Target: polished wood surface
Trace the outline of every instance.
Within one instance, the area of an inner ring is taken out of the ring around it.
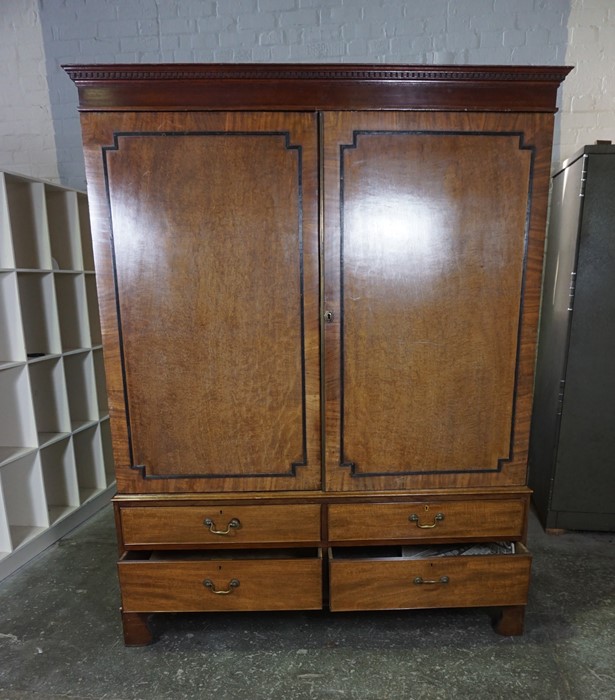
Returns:
[[[497,633],[506,636],[518,636],[523,634],[524,629],[525,609],[525,605],[512,605],[510,606],[504,606],[500,609],[496,610],[492,621],[494,629]]]
[[[422,502],[398,504],[374,504],[328,505],[328,538],[330,543],[376,542],[399,541],[462,541],[488,538],[494,540],[515,540],[523,537],[526,515],[526,502],[522,500],[475,501],[467,500]]]
[[[91,148],[86,155],[93,190],[109,193],[111,218],[100,201],[95,203],[96,252],[101,298],[105,354],[120,491],[245,490],[318,487],[320,480],[319,334],[316,133],[314,115],[208,115],[91,115],[84,125]],[[121,321],[121,336],[115,318],[116,303]]]
[[[158,611],[320,609],[327,573],[332,610],[391,609],[457,606],[501,606],[497,630],[505,635],[521,633],[530,575],[530,557],[525,547],[528,499],[526,469],[555,97],[568,68],[516,66],[156,65],[68,66],[79,91],[118,490],[116,499],[125,641],[138,644],[148,636],[145,614]],[[508,538],[519,542],[519,555],[409,560],[383,557],[384,544],[464,542]],[[327,563],[315,552],[340,544]],[[415,584],[417,575],[428,581],[449,577],[446,584]],[[380,553],[361,559],[362,546]]]
[[[160,547],[180,546],[237,547],[252,544],[318,544],[321,539],[321,521],[320,506],[312,504],[271,506],[263,505],[242,506],[236,505],[209,507],[190,506],[176,507],[171,506],[126,508],[120,509],[124,542],[127,547],[137,546]]]
[[[108,65],[63,66],[79,90],[79,103],[81,111],[177,109],[299,110],[372,109],[424,109],[484,111],[554,112],[557,87],[571,68],[559,66],[365,65],[358,65],[204,64],[112,64]]]
[[[327,486],[330,490],[520,484],[525,482],[528,431],[528,398],[531,394],[540,270],[534,255],[541,249],[545,231],[526,216],[530,204],[539,209],[545,205],[548,185],[543,154],[547,144],[551,117],[530,115],[514,116],[387,113],[334,113],[325,115],[325,179],[328,183],[325,206],[325,307],[334,317],[325,327]]]
[[[255,492],[251,493],[233,492],[220,494],[199,492],[176,494],[118,494],[112,499],[117,508],[148,506],[197,505],[205,506],[234,505],[271,505],[313,503],[318,504],[351,503],[428,503],[435,500],[440,501],[460,500],[529,499],[532,491],[525,486],[520,487],[466,488],[433,489],[411,493],[405,492],[378,491],[368,492],[328,492],[320,490],[306,491]]]
[[[315,556],[310,558],[286,559],[241,560],[215,559],[208,561],[189,560],[167,561],[125,561],[118,564],[123,610],[129,612],[146,612],[282,610],[318,609],[322,608],[322,560]],[[210,580],[217,591],[231,591],[227,594],[217,594],[203,584],[205,580]],[[229,584],[235,579],[239,584],[236,588]]]
[[[447,607],[496,606],[524,606],[527,602],[531,556],[524,550],[521,554],[501,555],[443,557],[420,560],[386,559],[331,559],[330,564],[330,607],[332,611],[357,610],[409,609]],[[415,583],[417,577],[437,583]],[[448,582],[440,582],[443,576]]]
[[[145,613],[131,613],[122,611],[122,621],[124,638],[126,646],[143,646],[151,644],[153,640],[153,636],[148,625],[148,615]]]

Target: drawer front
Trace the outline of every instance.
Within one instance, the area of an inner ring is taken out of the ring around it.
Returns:
[[[122,561],[118,565],[122,597],[122,608],[124,612],[164,612],[285,610],[318,609],[322,608],[322,559],[314,557],[309,559],[271,560],[258,560],[158,561]]]
[[[417,561],[391,560],[330,560],[330,607],[332,611],[432,608],[439,607],[456,607],[525,605],[527,601],[531,562],[531,555],[520,545],[521,553],[507,555],[443,557]]]
[[[426,502],[417,503],[330,505],[328,511],[328,534],[330,543],[366,542],[420,539],[456,541],[465,538],[469,539],[487,537],[493,540],[505,540],[521,538],[524,530],[526,503],[525,499],[493,500],[480,500]]]
[[[301,505],[263,506],[242,506],[222,505],[218,507],[184,506],[125,507],[121,509],[121,518],[123,541],[126,546],[145,546],[151,548],[182,545],[226,547],[254,543],[319,543],[321,533],[320,506],[316,504]]]

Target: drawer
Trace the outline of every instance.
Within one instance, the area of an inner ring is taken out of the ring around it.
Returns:
[[[328,511],[328,534],[330,543],[369,542],[382,542],[415,539],[435,541],[440,540],[452,541],[466,539],[488,538],[495,540],[505,540],[521,538],[524,532],[526,499],[482,500],[466,500],[401,503],[330,505]]]
[[[532,557],[522,544],[516,544],[516,554],[471,556],[433,557],[417,560],[404,559],[399,548],[399,554],[363,557],[361,548],[343,551],[329,550],[330,580],[330,607],[333,611],[435,608],[439,607],[508,606],[526,605]]]
[[[244,558],[234,558],[223,553],[211,552],[211,559],[206,553],[178,552],[128,552],[118,564],[123,612],[158,612],[287,610],[318,609],[322,608],[322,558],[320,549],[308,549],[300,552],[271,551],[261,550],[257,559],[253,553],[244,553]]]
[[[245,506],[222,505],[218,507],[208,506],[179,506],[121,507],[122,540],[126,546],[144,546],[152,549],[167,546],[213,546],[226,547],[247,544],[319,543],[321,533],[320,506],[316,504],[271,506],[267,505]]]

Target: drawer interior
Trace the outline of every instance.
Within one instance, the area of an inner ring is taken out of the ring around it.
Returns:
[[[500,542],[458,543],[453,544],[417,545],[362,546],[354,547],[332,547],[329,551],[329,560],[393,560],[414,561],[452,557],[459,557],[527,554],[528,550],[521,542]]]
[[[143,561],[164,563],[181,562],[200,562],[228,560],[239,560],[243,561],[317,559],[323,557],[320,548],[290,548],[286,549],[262,549],[202,550],[132,550],[125,552],[119,562]]]

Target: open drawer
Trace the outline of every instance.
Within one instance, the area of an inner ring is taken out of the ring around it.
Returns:
[[[122,608],[124,612],[149,612],[283,610],[318,609],[322,608],[322,554],[320,548],[293,549],[292,550],[214,551],[181,552],[175,551],[138,551],[125,553],[118,564],[122,595]]]
[[[515,553],[468,556],[430,556],[418,559],[403,557],[403,547],[329,548],[329,592],[330,610],[335,611],[434,608],[438,607],[509,606],[525,605],[527,601],[531,563],[531,555],[523,544],[515,543]]]

